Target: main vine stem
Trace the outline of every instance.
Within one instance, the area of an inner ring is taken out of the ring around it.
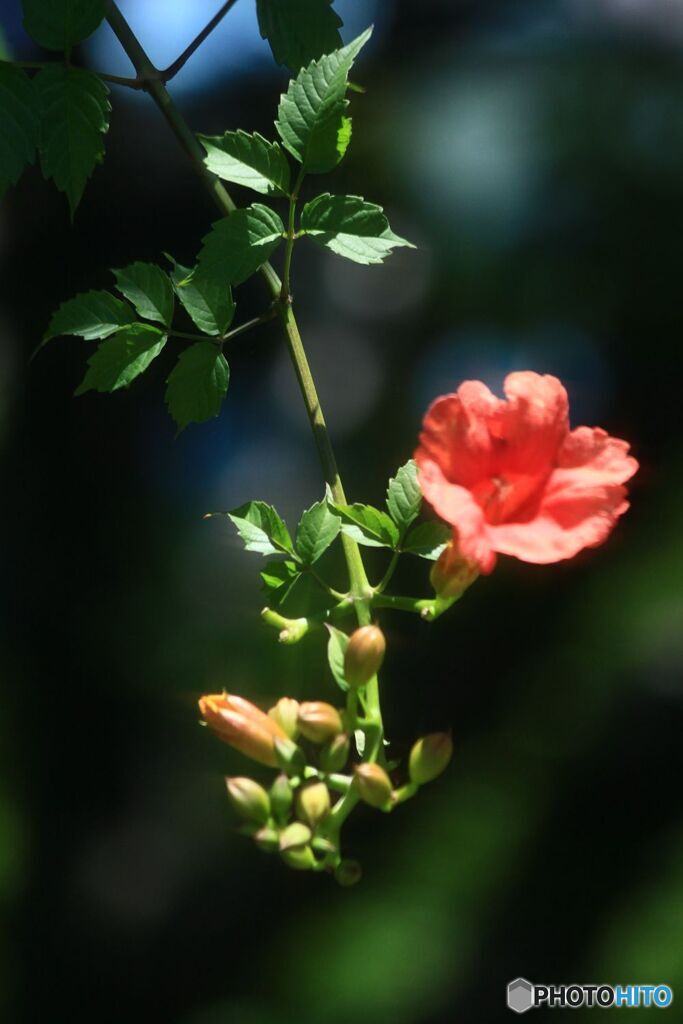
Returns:
[[[289,350],[307,412],[325,479],[337,504],[347,503],[334,452],[292,305],[289,289],[289,270],[293,240],[293,226],[291,216],[286,254],[286,289],[270,262],[263,265],[261,273],[274,301],[278,303],[278,315],[285,333]],[[222,183],[205,166],[203,149],[176,106],[165,85],[163,73],[155,67],[115,2],[111,0],[107,15],[108,22],[136,70],[138,77],[168,123],[209,193],[223,215],[229,215],[236,209],[236,205]],[[342,540],[358,621],[363,626],[371,621],[370,599],[372,595],[359,547],[353,539],[343,533]],[[376,677],[368,684],[366,696],[368,716],[375,724],[379,739],[372,744],[370,756],[374,759],[381,750],[382,722],[378,685]],[[337,823],[341,823],[356,801],[355,791],[350,791],[335,809]]]

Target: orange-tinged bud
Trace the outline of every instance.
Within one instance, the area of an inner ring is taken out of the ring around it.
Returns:
[[[365,762],[357,765],[354,770],[354,783],[361,799],[372,807],[379,808],[385,807],[390,799],[392,792],[391,780],[384,769],[376,763]]]
[[[297,719],[299,708],[299,702],[293,698],[283,697],[268,712],[269,716],[278,724],[289,738],[295,740],[298,733]]]
[[[313,702],[304,702],[299,706],[298,723],[301,734],[306,738],[315,743],[325,743],[343,730],[340,714],[334,707],[327,703],[317,701]]]
[[[264,825],[270,814],[270,801],[267,792],[256,782],[250,778],[240,777],[226,778],[226,784],[229,798],[232,805],[239,815],[248,821],[258,825]]]
[[[299,818],[312,828],[316,827],[321,820],[329,813],[331,805],[329,791],[323,782],[306,785],[297,792],[297,811]]]
[[[449,542],[444,550],[433,565],[430,576],[431,583],[438,597],[444,599],[460,597],[463,592],[474,582],[479,574],[479,569],[476,563],[468,561],[460,552],[457,542],[454,540]]]
[[[386,649],[386,643],[384,635],[380,628],[374,625],[366,625],[354,631],[350,638],[346,651],[344,661],[344,677],[349,686],[356,688],[366,685],[372,677],[376,675],[382,664]]]
[[[439,776],[446,768],[451,758],[453,751],[453,744],[450,736],[445,733],[434,733],[421,738],[414,744],[409,757],[409,772],[411,781],[417,785],[422,785],[431,781]]]
[[[277,851],[279,848],[279,835],[276,830],[268,826],[262,828],[254,834],[254,841],[259,848],[265,852],[270,853]]]
[[[218,737],[249,757],[263,764],[273,767],[277,765],[274,746],[275,738],[288,739],[280,725],[250,702],[240,697],[223,693],[219,695],[210,695],[202,697],[199,702],[199,708],[203,718]]]

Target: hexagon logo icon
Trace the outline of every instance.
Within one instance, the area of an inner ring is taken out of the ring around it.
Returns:
[[[532,1008],[533,1004],[533,986],[530,982],[523,978],[518,978],[508,984],[507,991],[507,1006],[515,1012],[521,1014]]]

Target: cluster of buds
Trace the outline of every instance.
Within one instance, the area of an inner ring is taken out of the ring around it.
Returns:
[[[278,854],[289,867],[299,870],[332,872],[340,885],[352,885],[360,879],[360,866],[354,861],[342,859],[339,844],[340,826],[357,801],[388,812],[446,769],[453,750],[450,736],[439,732],[416,741],[408,758],[408,780],[397,788],[392,781],[381,744],[370,745],[365,759],[350,765],[353,737],[360,752],[366,746],[357,742],[364,723],[353,711],[354,703],[342,710],[322,701],[301,702],[285,696],[266,712],[241,697],[225,693],[202,697],[199,706],[204,721],[220,739],[260,764],[279,771],[268,788],[252,778],[239,776],[226,779],[229,801],[243,821],[242,831],[251,836],[259,849]],[[376,626],[358,628],[348,642],[344,670],[352,694],[364,687],[376,674],[384,656],[385,638]]]

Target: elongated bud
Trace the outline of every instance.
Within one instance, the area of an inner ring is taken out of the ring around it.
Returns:
[[[380,628],[374,625],[369,625],[358,628],[351,636],[346,650],[344,661],[344,678],[351,687],[356,688],[366,685],[372,677],[376,675],[382,664],[386,649],[386,643],[384,635]]]
[[[289,867],[298,870],[312,870],[315,866],[315,858],[310,845],[289,849],[281,851],[281,858]]]
[[[286,774],[282,773],[277,777],[270,790],[270,803],[272,812],[277,819],[282,822],[286,821],[290,811],[293,801],[293,792]]]
[[[409,772],[411,781],[417,785],[422,785],[431,781],[436,778],[445,770],[452,756],[453,748],[451,737],[445,733],[434,733],[421,738],[414,744],[409,757]]]
[[[270,814],[270,801],[267,793],[258,783],[251,779],[243,777],[226,778],[226,784],[229,798],[233,807],[242,818],[257,825],[264,825]]]
[[[278,851],[279,847],[279,835],[277,830],[267,826],[260,829],[253,837],[256,844],[262,851],[270,853]]]
[[[342,722],[338,711],[332,706],[324,702],[304,702],[299,706],[298,723],[301,734],[306,738],[315,743],[324,743],[342,731]]]
[[[346,766],[350,751],[350,741],[348,735],[340,733],[327,743],[322,749],[320,753],[320,765],[324,772],[337,772],[342,770]]]
[[[294,822],[286,828],[280,833],[279,846],[281,852],[292,849],[300,848],[305,846],[310,843],[311,837],[311,829],[306,825],[299,822]]]
[[[334,876],[339,885],[345,887],[349,887],[358,883],[362,876],[362,869],[360,864],[354,860],[342,860],[335,870]]]
[[[438,597],[443,599],[459,597],[476,579],[479,574],[478,565],[463,558],[456,540],[449,542],[444,550],[433,565],[430,575],[430,581]]]
[[[300,789],[297,795],[297,812],[302,821],[314,829],[326,816],[330,810],[330,798],[328,790],[323,782],[311,784]]]
[[[283,697],[268,711],[268,715],[275,721],[289,738],[295,740],[298,734],[297,718],[299,709],[299,702],[293,698]]]
[[[390,799],[392,792],[392,785],[388,775],[382,767],[375,763],[364,762],[356,766],[354,770],[354,783],[361,799],[372,807],[379,808],[385,807]]]
[[[199,700],[199,709],[205,721],[218,737],[249,757],[263,764],[273,767],[277,765],[274,742],[276,738],[287,739],[286,734],[276,722],[250,702],[240,697],[223,693],[218,695],[206,695]]]
[[[277,738],[275,741],[275,753],[277,764],[287,775],[291,776],[300,774],[304,769],[306,762],[304,751],[288,738]]]

